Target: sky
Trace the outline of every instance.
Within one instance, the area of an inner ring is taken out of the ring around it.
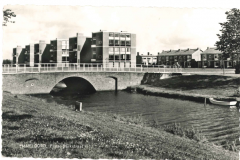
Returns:
[[[32,43],[37,43],[41,40],[44,40],[48,43],[57,38],[67,38],[76,36],[76,33],[82,33],[86,36],[91,37],[92,32],[103,30],[116,32],[125,31],[136,34],[136,50],[141,54],[145,54],[149,53],[155,55],[163,50],[194,48],[199,48],[204,51],[207,47],[213,47],[218,38],[216,34],[219,34],[221,28],[219,24],[221,22],[226,22],[226,17],[225,12],[231,9],[227,8],[198,8],[191,8],[137,7],[115,7],[111,6],[107,7],[93,6],[52,6],[16,5],[5,5],[3,9],[11,9],[17,16],[11,19],[16,23],[9,23],[3,27],[2,50],[3,59],[12,59],[12,50],[18,45],[23,47]]]

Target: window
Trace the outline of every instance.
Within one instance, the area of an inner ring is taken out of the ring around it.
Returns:
[[[96,53],[93,53],[92,58],[95,59],[96,59]]]
[[[126,38],[130,38],[130,34],[126,34]]]
[[[191,59],[191,56],[189,55],[186,57],[189,59]]]
[[[114,33],[110,32],[112,33],[109,33],[109,37],[114,37]]]
[[[115,60],[119,60],[119,54],[115,54],[114,57],[115,55]]]
[[[203,57],[201,58],[206,59],[206,56],[204,55],[201,56]]]
[[[125,60],[125,54],[121,54],[121,60]]]
[[[96,40],[93,40],[92,43],[94,45],[96,45]]]
[[[121,48],[121,52],[125,52],[125,48]]]
[[[126,41],[126,45],[129,46],[130,46],[130,41]]]
[[[115,40],[115,46],[118,46],[119,44],[119,40]]]
[[[113,52],[113,48],[111,46],[109,49],[110,52]]]
[[[115,53],[116,52],[119,52],[119,48],[114,48]]]
[[[113,54],[109,54],[109,60],[114,60],[114,55]]]
[[[217,59],[218,57],[218,55],[215,55],[214,58]]]
[[[117,33],[115,33],[115,37],[119,37],[119,34]]]
[[[209,58],[211,58],[211,55],[209,55]]]
[[[127,36],[125,34],[121,34],[121,38],[125,38]]]
[[[100,42],[97,44],[101,45],[102,43],[102,41],[98,41]]]
[[[127,54],[126,57],[127,60],[130,60],[131,59],[129,54]]]
[[[95,52],[96,52],[96,48],[92,48],[92,51]]]
[[[125,41],[121,41],[121,46],[125,46]]]
[[[128,53],[129,52],[132,50],[130,48],[126,48]]]
[[[96,33],[94,33],[92,34],[93,38],[96,38]]]
[[[109,40],[109,45],[112,46],[114,45],[114,40]]]

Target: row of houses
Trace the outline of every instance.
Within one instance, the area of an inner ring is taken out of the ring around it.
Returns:
[[[77,33],[75,37],[71,37],[68,39],[59,39],[51,40],[49,44],[42,40],[39,41],[39,43],[26,45],[24,48],[20,46],[13,48],[13,64],[24,64],[28,66],[33,66],[37,63],[101,63],[110,65],[113,67],[136,65],[136,34],[123,32],[109,32],[100,30],[99,32],[93,32],[91,37],[86,37],[81,33]]]
[[[148,52],[147,56],[142,54],[137,53],[137,64],[152,65],[177,65],[186,68],[216,68],[223,67],[223,63],[224,63],[224,67],[230,68],[235,66],[239,61],[240,63],[240,53],[235,53],[237,54],[230,55],[230,57],[226,59],[222,59],[222,52],[218,50],[214,47],[209,47],[204,51],[203,52],[200,48],[192,49],[188,49],[168,50],[166,51],[164,50],[156,55],[153,55]]]

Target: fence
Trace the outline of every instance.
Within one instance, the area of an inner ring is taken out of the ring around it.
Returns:
[[[2,73],[4,74],[11,73],[29,73],[50,72],[143,72],[170,73],[180,73],[182,72],[182,68],[175,68],[171,66],[155,65],[148,66],[144,65],[133,65],[125,66],[113,65],[98,63],[43,63],[39,64],[39,63],[31,67],[30,66],[25,64],[3,65],[2,69]]]

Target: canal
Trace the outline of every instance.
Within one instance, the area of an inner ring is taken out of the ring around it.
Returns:
[[[237,108],[231,108],[223,106],[219,106],[208,104],[206,106],[202,103],[176,99],[159,97],[157,96],[149,96],[141,94],[135,93],[130,93],[123,91],[114,92],[112,91],[107,91],[105,92],[97,92],[90,94],[80,94],[68,95],[70,94],[62,95],[36,95],[37,97],[46,99],[49,101],[53,101],[59,104],[63,104],[69,106],[75,104],[75,101],[81,101],[83,104],[83,110],[95,112],[105,112],[110,113],[119,114],[123,116],[137,116],[141,115],[143,119],[147,125],[151,125],[155,121],[161,126],[175,123],[179,123],[183,126],[190,127],[192,126],[197,129],[203,131],[201,132],[205,135],[209,142],[212,142],[217,145],[223,145],[228,142],[236,141],[238,150],[240,147],[238,139],[239,137],[239,113]]]

